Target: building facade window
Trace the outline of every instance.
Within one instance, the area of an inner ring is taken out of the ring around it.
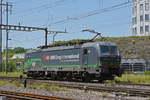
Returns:
[[[136,35],[137,33],[137,28],[135,26],[135,30],[134,31]]]
[[[149,21],[149,14],[145,14],[145,21]]]
[[[137,24],[137,17],[135,17],[135,18],[134,21],[135,19],[135,24]]]
[[[145,28],[145,32],[149,32],[149,25],[146,25]]]
[[[134,7],[134,11],[136,14],[137,10],[137,6]]]
[[[143,11],[143,4],[140,4],[140,11]]]
[[[143,27],[141,25],[140,29],[140,33],[141,33],[145,32],[143,31]]]
[[[137,24],[137,17],[133,17],[132,20],[132,24],[134,24],[132,25]]]
[[[135,14],[136,14],[137,10],[137,6],[133,6],[135,7],[132,7],[132,13]]]
[[[132,31],[133,35],[135,33],[134,29],[133,27]]]
[[[145,3],[145,10],[148,11],[149,9],[149,3]]]
[[[134,26],[134,18],[132,18],[132,23]]]
[[[132,0],[133,3],[136,3],[138,1],[136,0]]]
[[[143,15],[140,15],[140,21],[143,21]]]
[[[149,1],[150,0],[146,0],[144,1],[148,3]]]
[[[136,13],[134,11],[134,7],[132,7],[132,14]]]

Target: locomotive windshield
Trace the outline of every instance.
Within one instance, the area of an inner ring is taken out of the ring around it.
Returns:
[[[101,50],[101,53],[105,55],[111,55],[109,54],[114,55],[119,55],[118,50],[116,46],[100,46]]]

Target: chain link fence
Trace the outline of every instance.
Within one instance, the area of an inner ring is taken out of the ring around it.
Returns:
[[[122,59],[121,63],[121,67],[124,71],[125,72],[143,72],[150,71],[150,59]]]

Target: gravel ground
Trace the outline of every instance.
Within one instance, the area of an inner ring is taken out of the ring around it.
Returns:
[[[9,91],[20,92],[34,94],[44,95],[57,97],[68,98],[80,100],[149,100],[149,98],[135,97],[131,96],[133,97],[125,96],[125,93],[122,97],[120,96],[116,96],[116,94],[115,93],[109,94],[104,92],[100,93],[102,92],[88,91],[87,91],[75,89],[69,89],[65,91],[48,91],[44,89],[34,89],[19,87],[14,86],[16,85],[9,84],[11,85],[6,85],[0,86],[0,90]]]

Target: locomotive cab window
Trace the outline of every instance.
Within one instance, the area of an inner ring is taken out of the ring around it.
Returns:
[[[118,50],[116,46],[101,46],[101,53],[104,54],[105,54],[118,55],[119,55],[119,54]]]
[[[83,55],[87,55],[88,54],[88,50],[86,49],[83,50]]]

